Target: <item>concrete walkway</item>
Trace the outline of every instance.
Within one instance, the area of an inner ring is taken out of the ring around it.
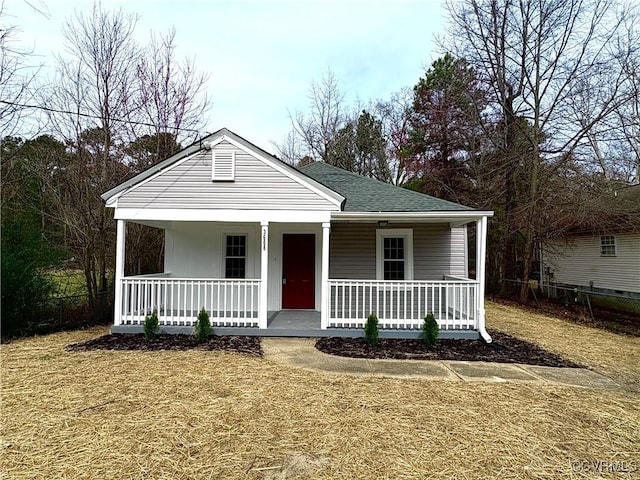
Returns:
[[[403,360],[377,360],[340,357],[323,353],[315,349],[315,339],[270,337],[261,339],[265,358],[277,363],[293,365],[318,371],[359,375],[429,379],[460,382],[520,382],[538,384],[548,384],[565,385],[598,389],[618,390],[622,387],[610,379],[592,371],[585,369],[546,367],[529,365],[486,362]]]

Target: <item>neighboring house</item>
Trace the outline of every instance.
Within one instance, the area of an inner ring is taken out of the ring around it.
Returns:
[[[381,336],[417,337],[425,314],[434,313],[443,337],[488,337],[484,328],[484,270],[488,212],[480,211],[356,175],[324,163],[313,163],[297,170],[224,128],[102,195],[108,207],[114,208],[117,225],[114,332],[139,332],[147,314],[157,309],[162,332],[189,333],[202,306],[209,310],[215,334],[235,334],[317,336],[360,336],[367,316],[374,312],[380,320]],[[126,226],[129,221],[162,229],[165,238],[164,273],[124,277]],[[467,277],[467,225],[473,222],[477,229],[476,281]]]
[[[614,232],[605,234],[577,234],[561,239],[550,240],[545,243],[542,260],[543,266],[543,283],[551,285],[578,287],[596,292],[640,297],[640,232]]]
[[[621,202],[626,202],[622,209],[625,214],[625,222],[621,223],[619,214],[599,221],[599,225],[580,224],[572,232],[563,237],[545,241],[542,245],[541,256],[543,288],[550,287],[574,288],[597,294],[627,297],[640,300],[640,227],[631,216],[640,213],[640,185],[620,190],[610,201],[610,209],[620,212]]]

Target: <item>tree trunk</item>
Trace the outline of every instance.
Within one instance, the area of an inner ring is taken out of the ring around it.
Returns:
[[[98,292],[103,293],[107,291],[107,278],[106,274],[107,258],[107,238],[106,240],[107,233],[105,213],[104,208],[103,208],[100,215],[100,219],[101,225],[99,238],[98,253],[99,288]]]
[[[504,253],[502,261],[502,284],[501,289],[502,293],[511,293],[512,289],[509,280],[517,280],[516,247],[517,232],[516,217],[516,211],[519,206],[518,191],[517,187],[519,170],[519,154],[517,148],[517,131],[516,117],[514,113],[512,100],[509,96],[504,102],[503,110],[505,125],[505,143],[504,147],[505,155],[505,205]]]
[[[523,251],[522,284],[520,284],[519,293],[519,300],[524,303],[528,300],[529,292],[529,279],[531,271],[531,265],[533,258],[533,254],[535,246],[535,232],[532,224],[527,227],[524,240]]]
[[[532,149],[528,171],[529,185],[526,212],[527,216],[525,220],[527,224],[524,237],[523,254],[522,282],[520,286],[519,297],[520,301],[524,302],[528,299],[529,291],[529,279],[535,246],[536,230],[536,216],[540,215],[540,211],[537,207],[538,203],[540,168],[540,156],[538,140],[541,136],[537,125],[535,125]]]

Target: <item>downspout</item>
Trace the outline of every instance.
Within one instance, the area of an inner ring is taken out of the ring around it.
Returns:
[[[480,335],[481,338],[487,343],[492,343],[492,339],[490,335],[488,333],[485,328],[484,322],[484,318],[482,318],[479,322],[479,326],[478,331]]]

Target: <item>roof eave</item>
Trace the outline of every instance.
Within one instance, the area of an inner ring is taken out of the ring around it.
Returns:
[[[148,168],[140,173],[102,194],[100,197],[109,205],[112,198],[126,191],[130,188],[134,186],[184,158],[195,153],[203,148],[203,143],[209,139],[227,130],[225,127],[209,135],[200,139],[169,157]]]
[[[486,217],[493,217],[494,211],[464,210],[452,210],[450,211],[442,210],[440,211],[404,212],[386,212],[382,211],[374,212],[354,212],[348,211],[332,212],[331,218],[337,220],[342,220],[365,221],[370,220],[374,221],[379,220],[401,220],[436,219],[441,219],[444,221],[468,219],[471,220]]]

